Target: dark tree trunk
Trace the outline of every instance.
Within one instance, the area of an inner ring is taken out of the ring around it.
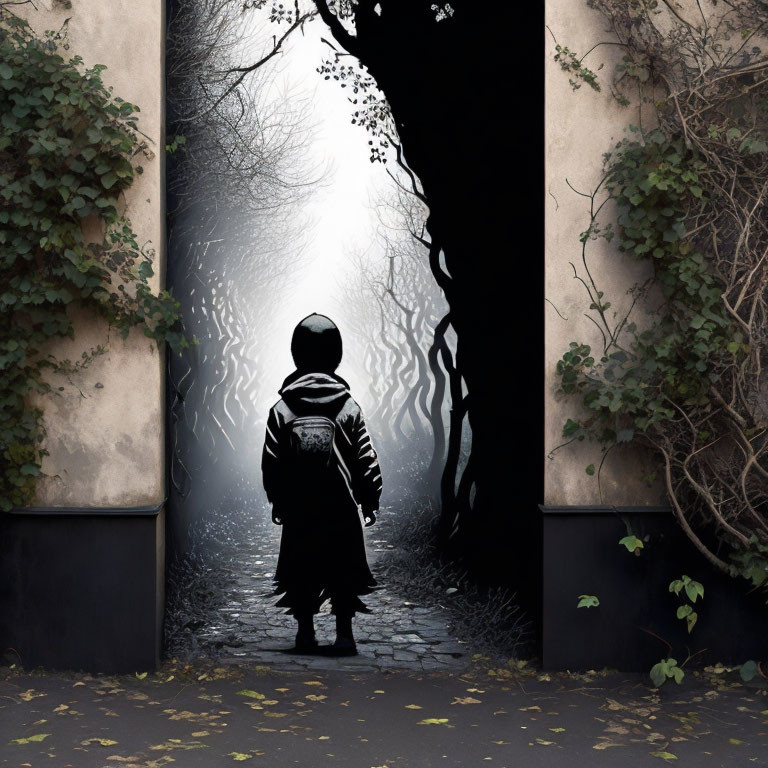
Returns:
[[[472,514],[461,514],[456,535],[468,560],[491,579],[524,585],[529,609],[536,610],[539,560],[538,507],[543,495],[543,256],[541,247],[543,195],[541,34],[544,27],[540,4],[525,4],[532,18],[524,18],[524,8],[507,0],[481,3],[452,0],[453,15],[436,22],[432,0],[359,0],[353,18],[355,35],[347,32],[322,0],[315,3],[339,44],[362,61],[388,100],[407,164],[419,176],[430,210],[428,229],[433,242],[440,242],[452,283],[447,298],[458,340],[458,363],[468,387],[475,494]],[[521,194],[514,203],[512,190]]]
[[[429,365],[435,385],[430,408],[430,421],[434,435],[433,455],[428,471],[430,484],[438,487],[443,468],[446,448],[445,429],[442,410],[445,396],[446,384],[445,374],[439,363],[439,355],[442,348],[446,343],[445,336],[450,323],[450,314],[446,314],[440,321],[435,328],[433,340],[428,353],[428,359]]]

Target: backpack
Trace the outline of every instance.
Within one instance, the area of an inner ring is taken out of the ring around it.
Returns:
[[[331,466],[333,452],[335,429],[335,421],[323,416],[305,416],[294,419],[290,424],[289,440],[293,457],[298,468],[311,471],[323,471]]]

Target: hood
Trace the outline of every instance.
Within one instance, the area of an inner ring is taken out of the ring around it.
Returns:
[[[328,317],[315,313],[303,319],[296,327],[293,333],[291,344],[291,351],[297,370],[303,373],[320,372],[327,374],[332,374],[340,363],[342,356],[342,339],[338,328]]]
[[[349,396],[349,389],[345,381],[338,376],[321,373],[315,373],[301,374],[298,370],[286,379],[279,393],[290,409],[296,413],[303,413],[324,415],[329,414],[336,414]]]

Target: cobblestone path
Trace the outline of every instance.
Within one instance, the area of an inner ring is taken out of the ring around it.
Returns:
[[[451,636],[446,629],[447,617],[439,606],[423,606],[412,602],[408,596],[390,592],[378,566],[382,555],[393,546],[385,540],[388,527],[384,510],[383,520],[365,531],[366,547],[372,571],[382,588],[364,598],[371,614],[357,614],[353,625],[358,648],[358,656],[343,658],[286,654],[282,651],[293,646],[296,628],[294,619],[275,606],[273,578],[279,546],[280,528],[261,515],[253,521],[252,534],[235,550],[228,555],[223,565],[232,575],[224,604],[218,611],[215,620],[196,630],[195,635],[201,647],[213,650],[220,663],[243,663],[267,665],[279,669],[374,671],[386,669],[435,670],[461,669],[470,662],[472,651],[465,643]],[[335,636],[335,618],[326,602],[315,622],[318,640],[323,645],[332,643]]]

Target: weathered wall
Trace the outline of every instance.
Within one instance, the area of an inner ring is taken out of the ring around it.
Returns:
[[[68,381],[55,382],[64,389],[43,401],[48,450],[35,504],[47,506],[139,506],[159,503],[164,495],[164,409],[163,356],[141,330],[133,330],[125,342],[103,322],[85,312],[74,313],[75,341],[57,344],[54,351],[59,358],[80,359],[81,353],[100,344],[108,344],[107,354],[96,357],[89,367]],[[68,18],[69,55],[81,54],[86,65],[105,64],[104,80],[122,98],[141,107],[139,126],[155,155],[125,195],[125,210],[142,244],[149,242],[156,251],[154,290],[163,278],[165,257],[162,158],[164,143],[163,38],[164,32],[164,2],[152,0],[36,0],[37,11],[30,6],[18,7],[38,33],[51,29],[59,29]]]
[[[584,83],[575,92],[569,83],[569,76],[554,59],[556,41],[581,56],[600,41],[612,39],[605,20],[583,0],[547,0],[545,43],[545,299],[546,372],[545,445],[548,452],[563,442],[562,429],[569,417],[577,419],[581,413],[578,396],[557,396],[556,364],[572,340],[591,345],[599,358],[603,340],[594,325],[585,316],[590,302],[584,286],[575,278],[571,262],[585,278],[579,235],[589,227],[589,200],[576,194],[567,182],[580,192],[592,193],[601,178],[603,154],[613,148],[638,117],[637,106],[621,107],[611,94],[610,83],[621,54],[618,46],[604,45],[591,52],[583,63],[598,74],[601,90],[597,92]],[[601,497],[597,477],[588,475],[585,470],[590,463],[598,467],[603,456],[599,445],[585,442],[567,445],[545,461],[545,503],[572,505],[606,504],[637,505],[665,503],[660,485],[644,479],[658,466],[653,457],[634,448],[613,449],[608,456],[600,474]],[[599,289],[613,305],[609,312],[621,313],[630,300],[625,291],[649,275],[648,267],[620,253],[614,244],[601,239],[588,243],[587,261]]]

